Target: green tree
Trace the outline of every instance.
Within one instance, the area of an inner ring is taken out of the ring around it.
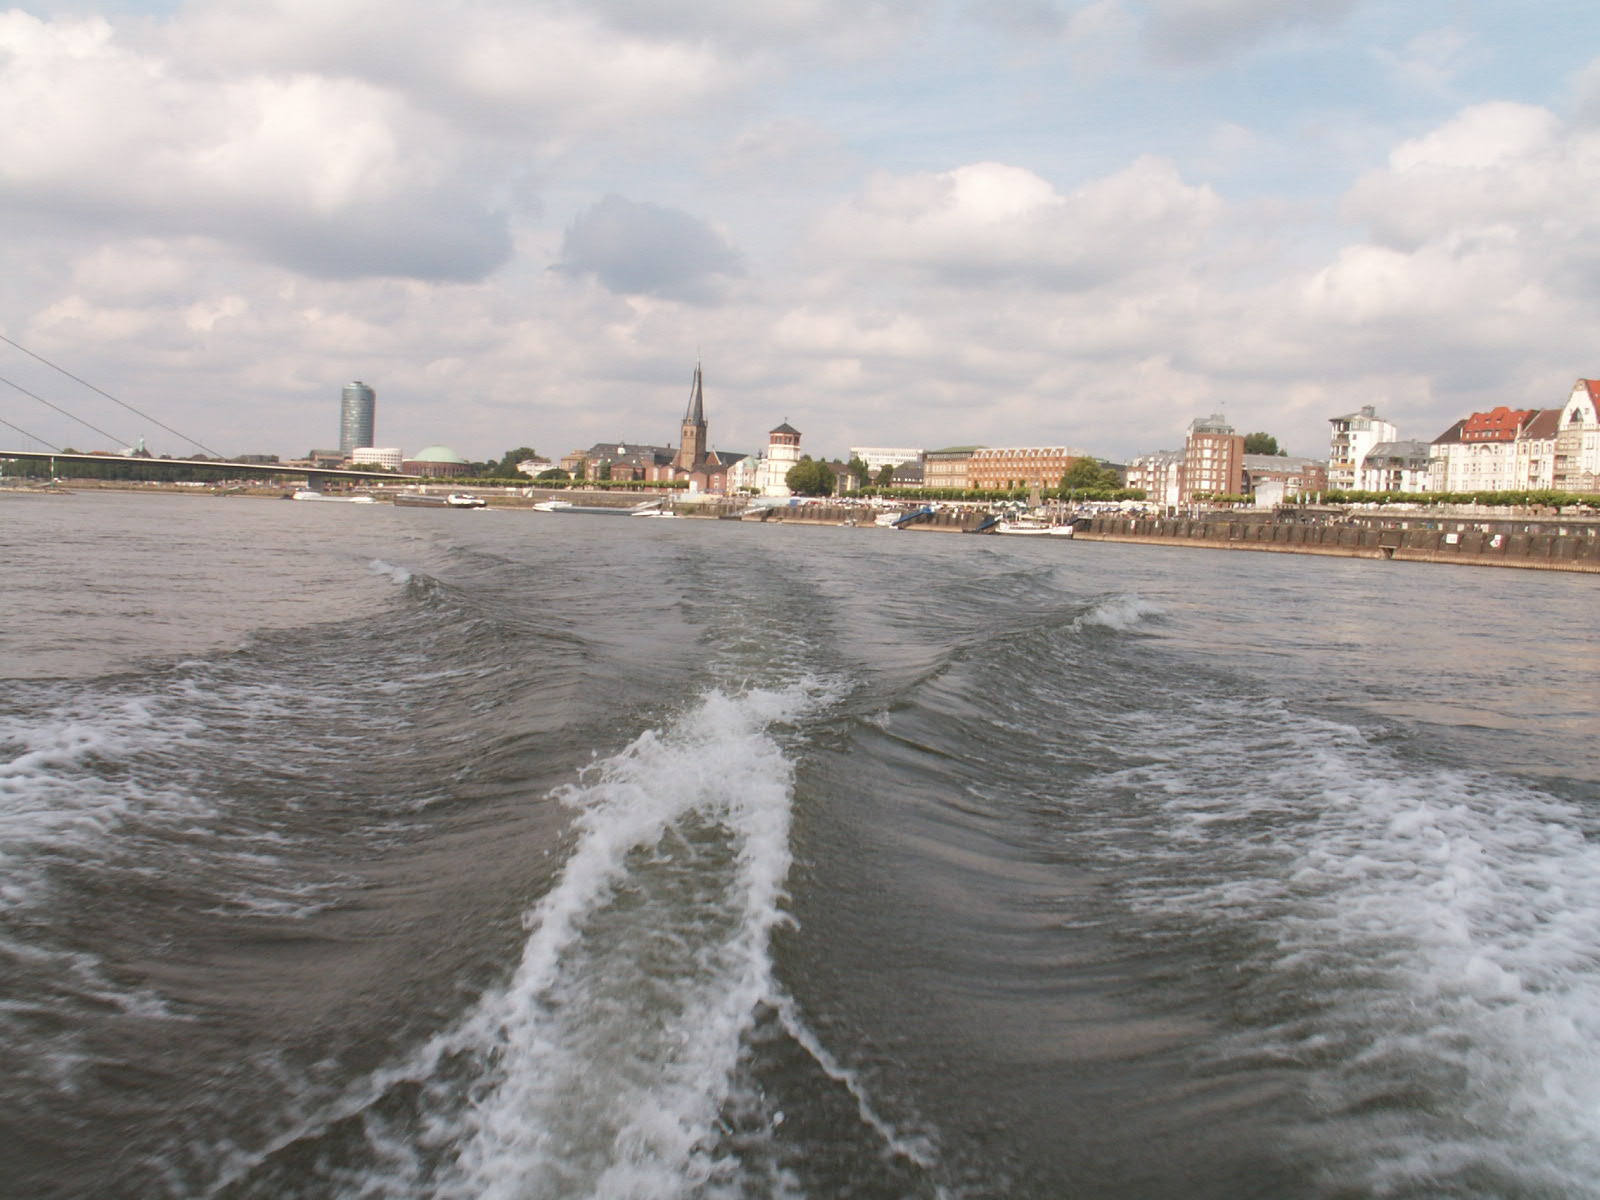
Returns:
[[[533,447],[523,446],[506,451],[498,462],[492,465],[486,473],[491,477],[516,478],[521,474],[517,469],[517,463],[537,456]]]
[[[813,460],[806,456],[786,473],[785,483],[794,494],[805,496],[827,496],[832,494],[836,478],[833,471],[821,462]]]
[[[892,486],[894,473],[896,468],[894,464],[886,464],[878,470],[875,482],[880,487],[888,487]]]
[[[1265,432],[1253,432],[1245,435],[1244,440],[1244,453],[1256,455],[1287,456],[1287,449],[1281,449],[1275,437]]]
[[[1062,490],[1085,491],[1115,490],[1121,486],[1120,478],[1114,469],[1101,467],[1097,461],[1089,457],[1081,457],[1073,460],[1061,478],[1060,486]]]

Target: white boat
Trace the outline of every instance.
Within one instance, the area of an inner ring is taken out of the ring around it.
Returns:
[[[369,504],[376,503],[375,498],[367,494],[343,495],[330,495],[313,488],[297,488],[290,498],[299,501],[311,501],[357,503]]]
[[[623,517],[632,515],[632,510],[627,508],[601,505],[588,505],[565,502],[553,502],[545,511],[559,514],[612,516]]]
[[[421,492],[401,492],[394,496],[393,503],[398,506],[462,509],[480,509],[487,507],[487,501],[481,497],[462,492],[453,492],[444,494]]]
[[[1070,524],[1053,524],[1040,518],[1023,516],[1000,520],[995,527],[995,532],[1002,535],[1023,536],[1040,536],[1072,538],[1074,527]]]
[[[661,508],[662,501],[650,500],[629,507],[577,504],[562,500],[550,500],[533,505],[536,510],[557,513],[569,514],[638,517],[674,518],[679,515]]]

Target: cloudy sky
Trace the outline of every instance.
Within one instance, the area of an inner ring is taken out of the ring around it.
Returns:
[[[703,359],[713,445],[752,452],[786,419],[813,455],[844,455],[852,445],[1073,444],[1113,460],[1180,445],[1190,420],[1220,411],[1241,431],[1270,431],[1291,453],[1326,457],[1329,418],[1371,403],[1407,437],[1430,439],[1474,408],[1559,406],[1575,377],[1600,374],[1600,12],[1591,0],[441,0],[29,0],[0,14],[0,394],[0,446],[110,448],[143,436],[157,453],[300,453],[336,444],[339,388],[356,378],[378,389],[378,442],[412,451],[440,441],[475,459],[527,444],[551,456],[601,440],[675,442],[696,359]]]

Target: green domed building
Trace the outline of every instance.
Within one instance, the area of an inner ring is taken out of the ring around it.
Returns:
[[[463,477],[474,473],[473,465],[447,446],[441,445],[432,445],[406,459],[403,466],[405,473],[437,478]]]

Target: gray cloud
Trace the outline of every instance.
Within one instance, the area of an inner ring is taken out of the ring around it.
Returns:
[[[703,303],[715,300],[723,280],[744,275],[742,257],[710,225],[685,213],[612,195],[606,197],[574,221],[564,237],[562,256],[554,269],[570,275],[592,275],[611,291],[620,294],[643,294]]]
[[[1361,0],[1154,0],[1144,32],[1145,41],[1154,54],[1163,61],[1179,66],[1204,65],[1222,62],[1277,33],[1301,27],[1330,27],[1342,21]]]
[[[434,210],[422,209],[364,213],[345,213],[333,220],[262,226],[250,231],[230,230],[227,235],[268,260],[319,279],[350,279],[375,276],[446,282],[478,282],[510,258],[514,246],[505,214],[477,212],[447,206]]]

